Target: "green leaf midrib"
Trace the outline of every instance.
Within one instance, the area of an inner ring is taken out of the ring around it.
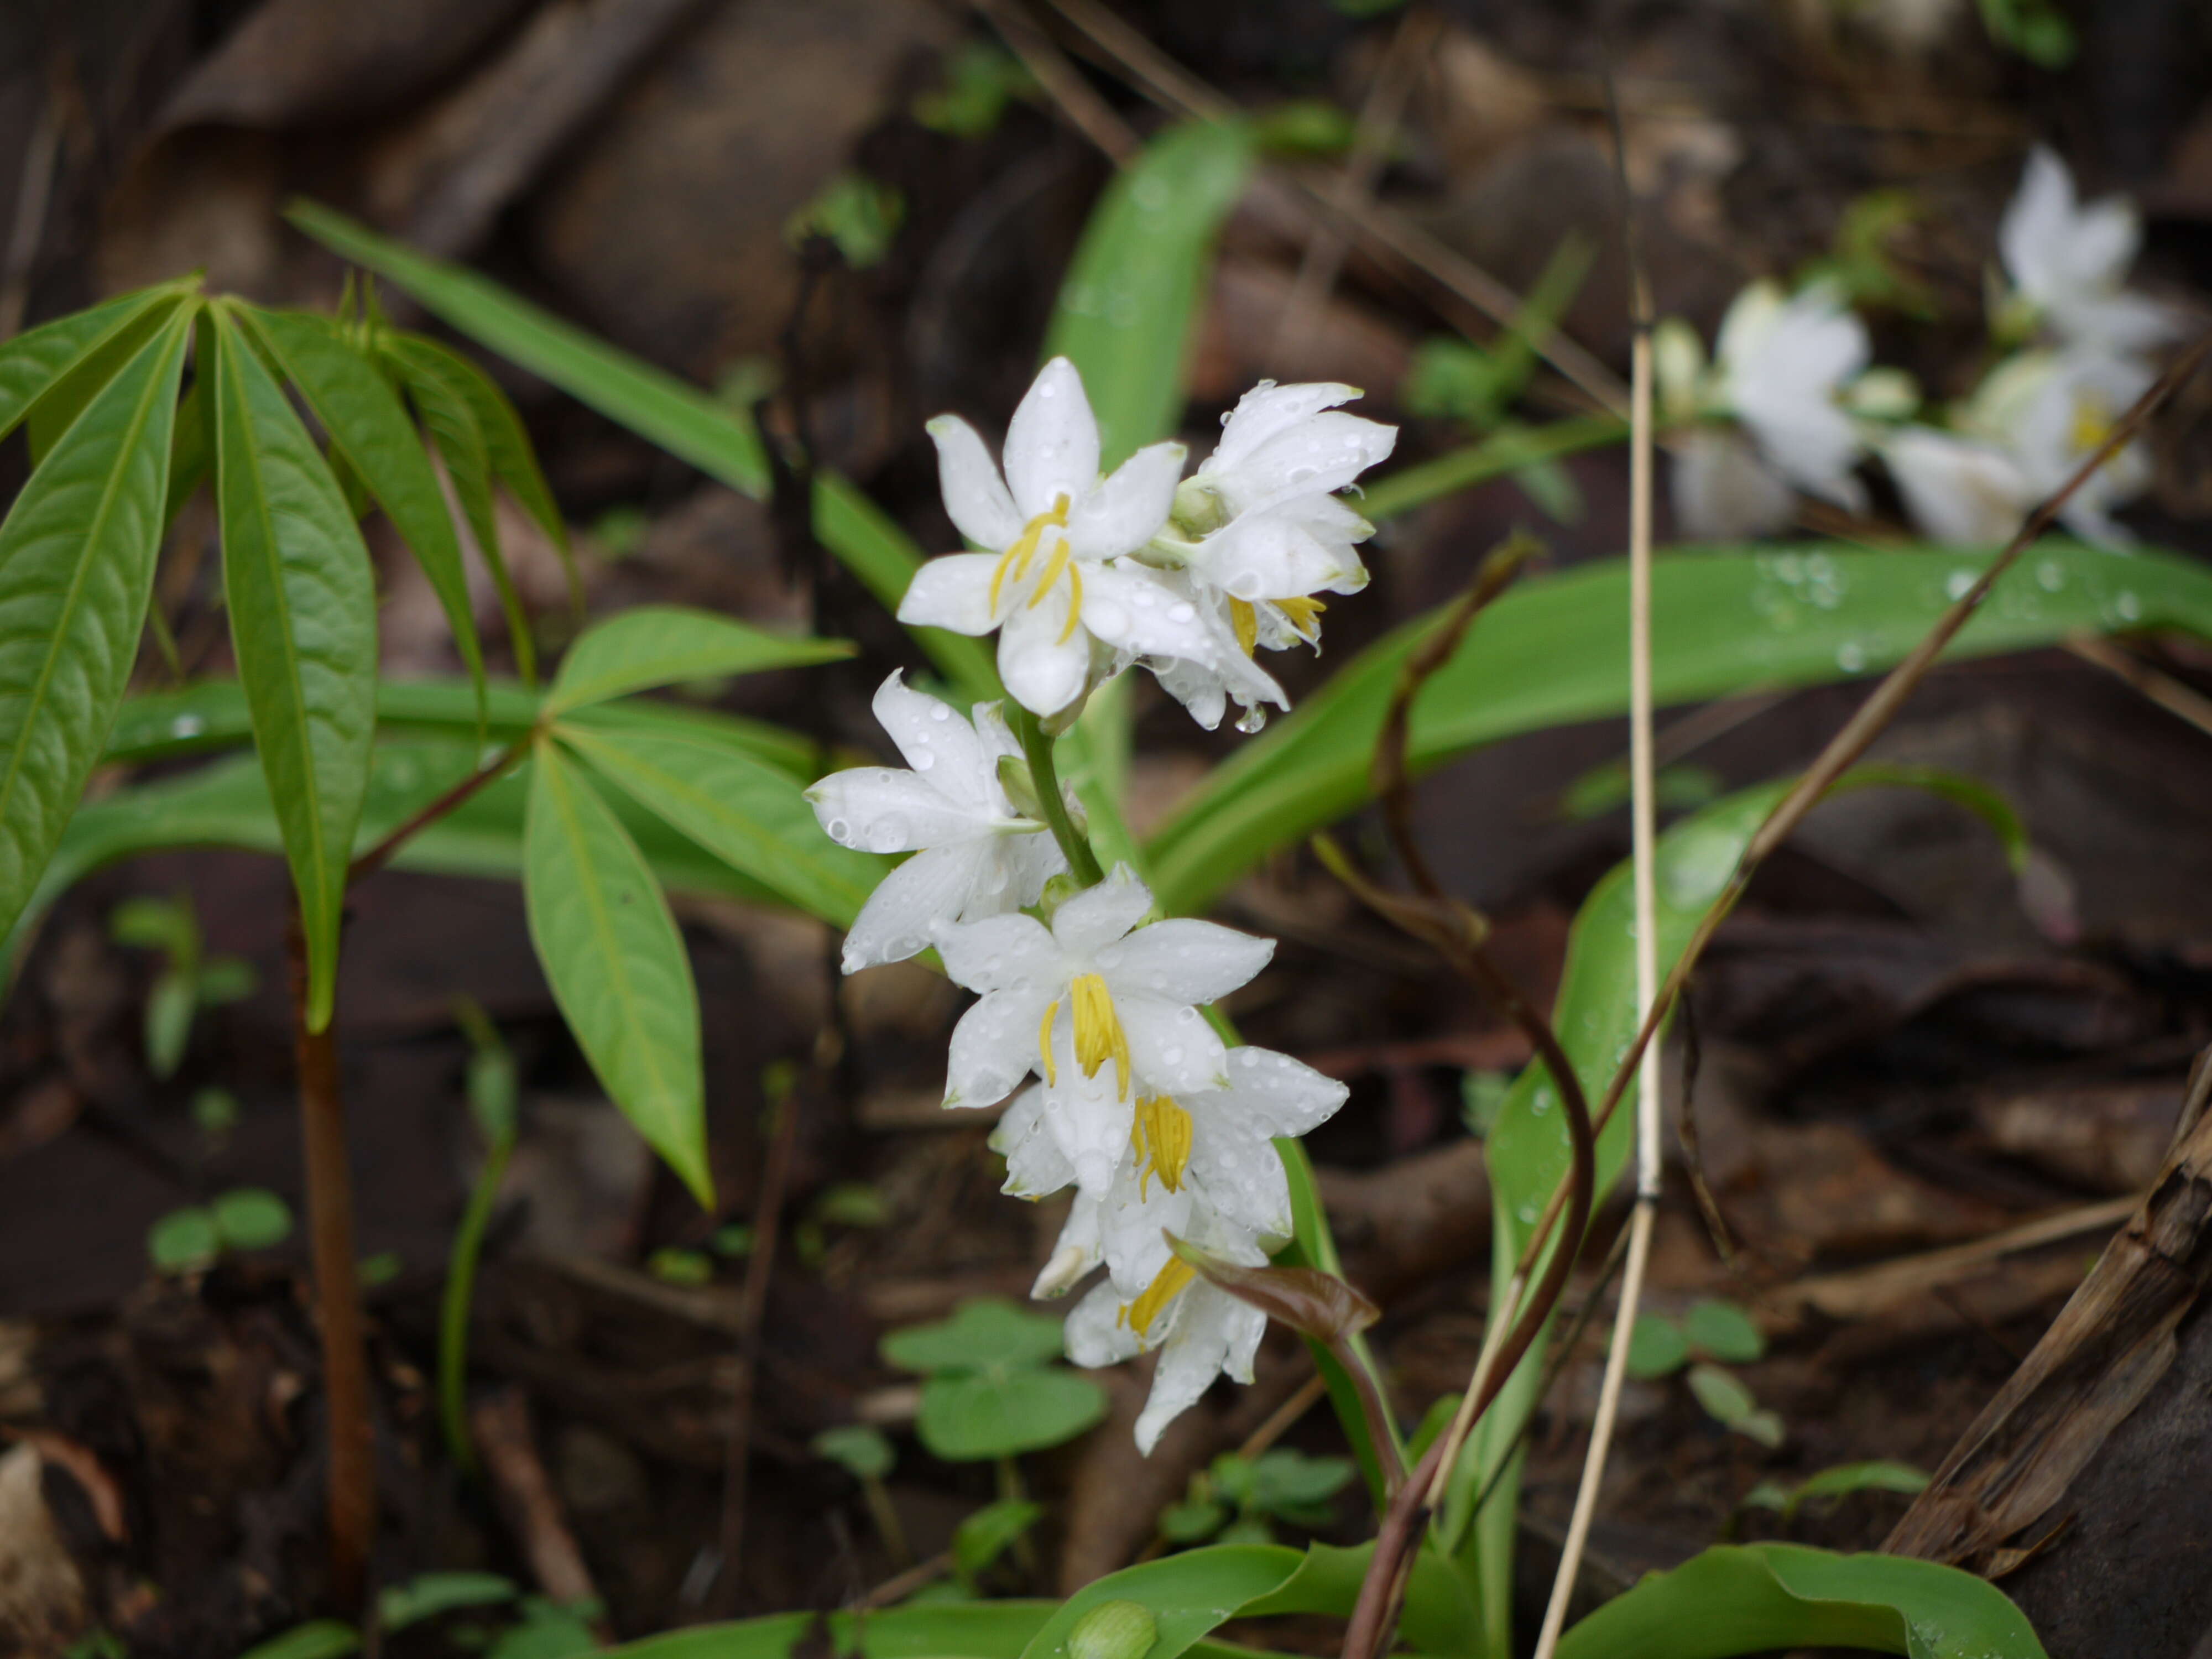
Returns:
[[[96,511],[82,542],[87,554],[100,541],[121,493],[121,484],[135,461],[138,442],[155,407],[164,378],[158,372],[151,374],[131,419],[127,440],[118,447],[116,462],[108,472]],[[57,625],[51,637],[18,730],[27,732],[36,723],[50,691],[52,677],[69,642],[78,605],[94,564],[90,556],[81,556],[76,565]],[[4,777],[0,777],[0,819],[4,819],[12,805],[29,744],[20,741],[13,746]],[[178,330],[174,320],[143,349],[149,353],[161,348],[161,343]],[[98,401],[96,393],[86,407]]]
[[[574,782],[556,754],[541,750],[539,766],[579,873],[577,887],[593,923],[593,933],[601,950],[605,970],[625,1015],[624,1030],[632,1030],[641,1028],[640,1011],[643,1006],[635,991],[603,894],[597,868],[588,853],[588,844],[570,793]],[[641,1055],[663,1103],[678,1092],[663,1072],[657,1044],[631,1042],[625,1044],[632,1054]],[[628,836],[617,820],[613,826],[618,835]]]
[[[252,501],[263,528],[270,578],[267,590],[280,621],[286,684],[296,717],[283,735],[298,744],[301,789],[307,807],[306,821],[312,845],[316,892],[328,890],[330,865],[313,746],[307,737],[307,696],[300,670],[291,596],[285,584],[283,554],[252,426],[242,374],[231,351],[221,355],[227,388],[234,392],[242,416],[241,434],[246,475],[252,485]],[[222,321],[227,337],[241,349],[252,349],[233,321],[225,315]],[[226,538],[222,556],[228,561],[234,550]]]

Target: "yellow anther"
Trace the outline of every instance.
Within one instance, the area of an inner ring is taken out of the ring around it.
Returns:
[[[2085,393],[2076,395],[2069,436],[2072,446],[2076,452],[2088,452],[2098,448],[2110,437],[2112,428],[2111,410],[2103,398],[2093,393]]]
[[[1227,600],[1236,638],[1244,654],[1249,658],[1255,654],[1257,641],[1258,622],[1256,609],[1250,602],[1233,597]]]
[[[1136,1103],[1131,1133],[1132,1151],[1137,1156],[1140,1177],[1140,1201],[1147,1196],[1150,1176],[1157,1172],[1168,1193],[1178,1192],[1191,1153],[1194,1127],[1191,1115],[1169,1096],[1140,1097]]]
[[[1068,567],[1070,557],[1070,543],[1064,535],[1060,538],[1040,576],[1036,587],[1027,603],[1027,608],[1034,609],[1047,597],[1062,570]]]
[[[1121,1311],[1130,1325],[1140,1337],[1145,1334],[1169,1303],[1195,1278],[1195,1270],[1178,1257],[1171,1256],[1144,1292]]]
[[[1080,617],[1083,601],[1083,582],[1079,563],[1070,562],[1067,572],[1072,589],[1068,612],[1066,623],[1057,642],[1064,645],[1071,639],[1077,628]]]
[[[988,594],[990,611],[995,615],[1003,582],[1010,570],[1018,581],[1023,577],[1047,527],[1065,527],[1071,505],[1069,497],[1064,493],[1057,496],[1052,508],[1030,519],[1019,536],[1002,553],[994,570]]]
[[[1293,597],[1277,600],[1276,605],[1299,635],[1310,641],[1317,639],[1319,632],[1319,614],[1327,608],[1325,603],[1315,599]]]
[[[1071,985],[1075,1058],[1086,1077],[1094,1077],[1109,1058],[1116,1068],[1117,1097],[1127,1096],[1133,1067],[1127,1037],[1117,1016],[1109,991],[1103,977],[1094,973],[1075,976]]]
[[[1038,1040],[1044,1075],[1048,1086],[1056,1086],[1056,1066],[1052,1050],[1051,1034],[1060,1004],[1057,999],[1047,1006],[1040,1024]]]

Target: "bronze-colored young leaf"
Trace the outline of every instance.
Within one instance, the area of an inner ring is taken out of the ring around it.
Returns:
[[[1170,1235],[1169,1241],[1176,1255],[1212,1284],[1302,1334],[1323,1342],[1344,1341],[1376,1322],[1381,1310],[1372,1301],[1341,1278],[1307,1267],[1248,1267],[1228,1261]]]

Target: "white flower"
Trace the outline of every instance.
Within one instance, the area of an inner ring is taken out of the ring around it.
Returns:
[[[1681,434],[1672,458],[1671,495],[1676,516],[1686,535],[1698,539],[1724,542],[1747,539],[1771,533],[1790,525],[1796,509],[1796,494],[1765,461],[1744,434],[1723,427],[1698,427]]]
[[[988,551],[949,555],[928,561],[915,575],[898,610],[898,620],[979,636],[1000,629],[998,667],[1008,690],[1026,708],[1048,717],[1069,708],[1116,664],[1094,665],[1094,640],[1116,653],[1209,656],[1212,647],[1194,606],[1161,587],[1138,567],[1108,562],[1143,546],[1166,524],[1185,453],[1176,442],[1148,446],[1101,481],[1099,433],[1077,371],[1065,357],[1045,365],[1013,416],[1006,440],[1003,479],[974,428],[956,416],[939,416],[927,427],[937,447],[946,511],[964,537]]]
[[[1999,244],[2002,262],[2020,301],[2063,341],[2123,353],[2144,350],[2172,338],[2179,331],[2178,320],[2167,307],[2124,288],[2141,242],[2141,222],[2132,204],[2118,195],[2081,204],[2066,165],[2045,146],[2032,150],[2018,191],[2000,222]]]
[[[1019,813],[1000,781],[999,761],[1020,752],[997,704],[976,704],[973,726],[943,702],[905,686],[896,671],[874,695],[873,713],[913,769],[859,767],[827,775],[805,792],[827,834],[841,844],[874,853],[916,852],[878,884],[844,939],[844,972],[911,957],[930,946],[932,928],[939,921],[979,921],[1035,903],[1047,879],[1067,866],[1047,827]]]
[[[1250,664],[1256,649],[1318,643],[1322,592],[1356,593],[1370,579],[1356,548],[1374,528],[1335,495],[1392,453],[1397,429],[1336,409],[1360,394],[1358,388],[1332,382],[1282,386],[1265,380],[1245,394],[1226,418],[1217,449],[1175,495],[1175,529],[1195,542],[1164,536],[1154,546],[1183,568],[1182,587],[1212,624],[1213,660],[1151,661],[1162,683],[1208,730],[1218,725],[1231,696],[1255,715],[1263,702],[1285,708],[1288,702],[1271,677]]]
[[[1304,1135],[1333,1115],[1346,1098],[1346,1086],[1285,1054],[1246,1046],[1227,1053],[1228,1088],[1175,1097],[1152,1093],[1140,1076],[1128,1151],[1103,1188],[1080,1192],[1033,1297],[1062,1294],[1102,1259],[1125,1296],[1135,1296],[1152,1282],[1168,1258],[1162,1231],[1187,1234],[1194,1204],[1263,1240],[1285,1239],[1293,1231],[1288,1182],[1273,1137]],[[1076,1172],[1051,1132],[1046,1092],[1041,1086],[1024,1092],[1002,1118],[991,1142],[1008,1160],[1007,1193],[1034,1200],[1075,1182]]]
[[[1182,1259],[1170,1255],[1150,1284],[1136,1297],[1125,1297],[1111,1279],[1098,1285],[1072,1310],[1066,1325],[1068,1358],[1086,1368],[1114,1364],[1156,1347],[1161,1350],[1148,1401],[1134,1428],[1139,1451],[1149,1455],[1167,1425],[1199,1400],[1218,1374],[1247,1384],[1253,1381],[1252,1364],[1267,1324],[1264,1314],[1203,1279]],[[1255,1239],[1219,1216],[1200,1211],[1190,1242],[1215,1255],[1247,1267],[1263,1266],[1267,1257]]]
[[[1103,1192],[1127,1146],[1136,1119],[1139,1079],[1162,1093],[1177,1097],[1228,1086],[1224,1045],[1197,1010],[1251,980],[1273,954],[1273,943],[1203,921],[1170,919],[1138,928],[1152,896],[1124,865],[1103,882],[1063,902],[1048,926],[1027,915],[1006,915],[967,925],[940,924],[933,934],[951,979],[981,995],[955,1027],[949,1059],[945,1105],[985,1105],[1002,1098],[1034,1071],[1046,1081],[1046,1122],[1080,1186]]]
[[[2032,495],[2017,465],[2002,447],[1989,442],[1917,424],[1901,428],[1885,441],[1881,452],[1913,522],[1935,542],[1958,546],[1996,546],[2008,541],[2032,503]]]

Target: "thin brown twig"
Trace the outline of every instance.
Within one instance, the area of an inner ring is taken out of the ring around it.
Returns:
[[[2212,698],[2154,667],[2114,641],[2093,635],[2077,635],[2063,642],[2069,653],[2112,674],[2155,704],[2200,730],[2212,735]]]
[[[986,19],[1068,121],[1118,167],[1127,166],[1141,149],[1141,139],[1103,97],[1098,94],[1060,49],[1013,0],[968,0],[972,8]]]

